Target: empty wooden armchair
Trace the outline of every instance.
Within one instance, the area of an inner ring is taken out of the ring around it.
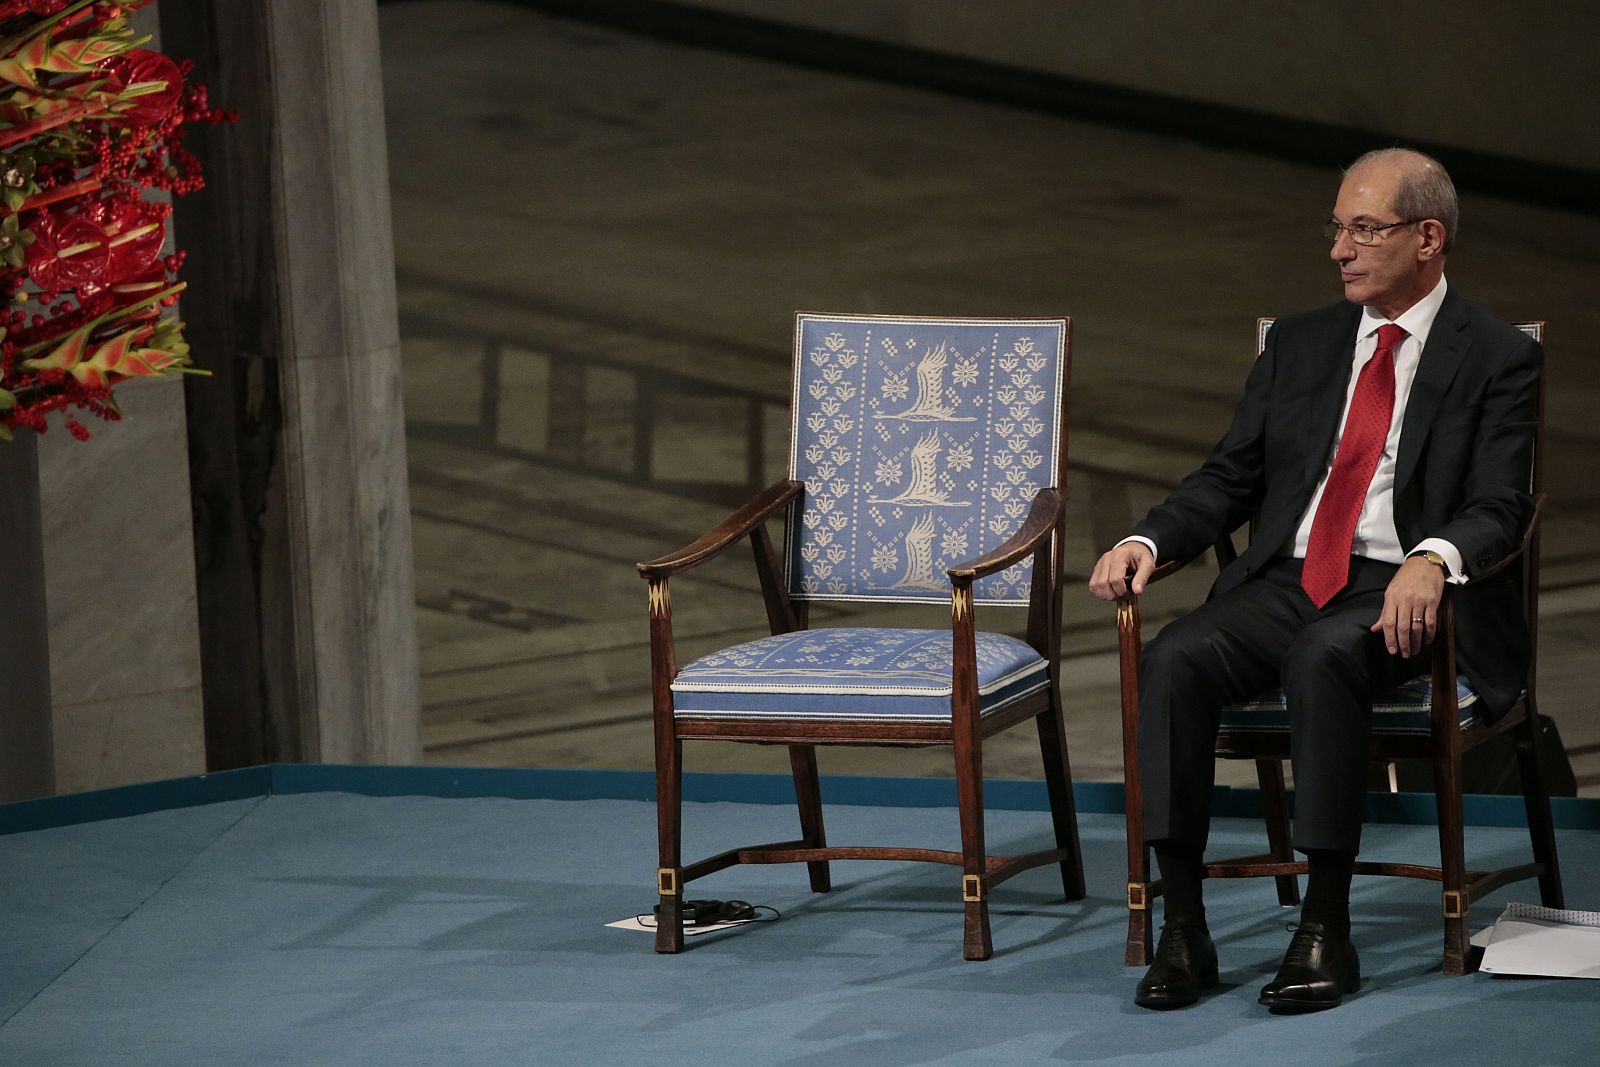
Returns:
[[[1023,869],[1056,862],[1067,899],[1082,898],[1083,880],[1059,687],[1059,630],[1066,466],[1069,327],[1067,320],[970,320],[800,314],[797,318],[789,478],[771,486],[691,546],[637,567],[649,584],[659,839],[657,952],[682,948],[684,885],[738,863],[805,862],[814,892],[830,889],[829,861],[838,859],[920,860],[959,866],[966,959],[990,957],[989,890]],[[835,744],[953,747],[961,831],[960,849],[827,844],[814,747]],[[682,743],[694,738],[788,745],[799,813],[798,839],[746,846],[687,864],[680,854]],[[718,650],[679,669],[672,646],[670,579],[749,538],[772,636]],[[990,856],[984,834],[982,748],[985,738],[1031,719],[1039,733],[1056,847],[1016,857]],[[807,630],[807,607],[813,601],[950,603],[950,629],[856,627]],[[977,629],[975,611],[992,605],[1027,608],[1025,638]],[[781,516],[787,525],[781,553],[773,546],[764,524]]]

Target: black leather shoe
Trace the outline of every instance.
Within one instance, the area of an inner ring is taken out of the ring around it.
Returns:
[[[1206,926],[1200,921],[1179,920],[1163,924],[1152,964],[1137,986],[1135,1000],[1138,1006],[1158,1010],[1186,1006],[1196,1002],[1202,992],[1218,985],[1218,968],[1215,948]]]
[[[1300,1012],[1321,1010],[1338,1006],[1344,994],[1357,992],[1360,985],[1360,968],[1358,956],[1348,936],[1333,932],[1322,922],[1302,921],[1297,927],[1275,979],[1260,990],[1259,1002],[1269,1006],[1275,1012]]]

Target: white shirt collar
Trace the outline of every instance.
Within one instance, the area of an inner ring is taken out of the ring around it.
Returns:
[[[1425,345],[1428,334],[1446,295],[1448,285],[1442,274],[1440,280],[1428,294],[1394,320],[1385,319],[1380,312],[1370,306],[1364,306],[1358,336],[1364,338],[1391,321],[1406,331],[1408,337],[1416,339],[1420,345]]]

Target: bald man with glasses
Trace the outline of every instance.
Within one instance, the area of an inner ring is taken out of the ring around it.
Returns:
[[[1343,289],[1343,302],[1275,322],[1225,434],[1203,464],[1096,563],[1088,585],[1103,600],[1141,591],[1159,561],[1192,558],[1253,516],[1258,520],[1250,547],[1220,574],[1205,605],[1164,628],[1145,650],[1141,663],[1139,752],[1146,832],[1163,880],[1164,923],[1153,963],[1135,991],[1136,1004],[1157,1009],[1190,1005],[1218,981],[1216,953],[1206,923],[1201,886],[1220,708],[1281,686],[1287,697],[1295,791],[1293,845],[1307,856],[1309,874],[1301,918],[1276,977],[1261,990],[1260,1001],[1276,1012],[1331,1008],[1360,986],[1360,964],[1350,936],[1349,889],[1360,837],[1372,700],[1377,693],[1427,670],[1416,658],[1432,636],[1445,582],[1456,583],[1457,666],[1473,681],[1486,716],[1502,715],[1518,696],[1531,652],[1512,568],[1475,584],[1472,575],[1513,550],[1533,512],[1528,489],[1543,352],[1529,337],[1463,299],[1443,275],[1459,218],[1455,189],[1437,160],[1402,148],[1367,153],[1346,170],[1326,232]]]

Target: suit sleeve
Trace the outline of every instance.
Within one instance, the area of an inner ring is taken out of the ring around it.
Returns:
[[[1243,395],[1234,412],[1230,426],[1200,467],[1183,480],[1177,488],[1134,527],[1134,534],[1152,539],[1162,560],[1191,559],[1243,524],[1259,509],[1264,495],[1266,422],[1275,378],[1278,325],[1274,325],[1268,334],[1264,350],[1251,369]]]
[[[1534,509],[1529,487],[1538,414],[1538,394],[1543,355],[1540,345],[1521,335],[1490,379],[1484,393],[1483,407],[1474,432],[1460,506],[1444,526],[1427,532],[1428,536],[1446,540],[1459,548],[1468,577],[1510,553],[1518,544]]]

